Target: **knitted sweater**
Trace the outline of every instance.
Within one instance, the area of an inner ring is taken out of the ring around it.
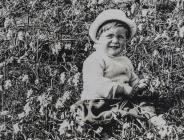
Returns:
[[[103,55],[97,51],[93,53],[84,61],[83,68],[83,83],[84,81],[83,87],[83,91],[81,95],[81,99],[84,100],[109,98],[113,98],[116,93],[117,86],[119,85],[123,87],[124,86],[126,87],[127,85],[132,87],[138,82],[138,78],[136,74],[134,73],[134,69],[132,64],[130,60],[125,56],[119,55],[121,56],[114,57],[110,57],[106,55]]]

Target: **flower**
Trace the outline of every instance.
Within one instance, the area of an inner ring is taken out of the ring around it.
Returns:
[[[150,132],[149,131],[146,135],[147,139],[153,139],[154,138],[154,134]]]
[[[11,80],[6,80],[4,86],[5,89],[9,89],[12,85]]]
[[[0,132],[4,131],[5,129],[6,131],[6,127],[5,123],[4,123],[0,125]]]
[[[25,112],[21,112],[23,113],[18,114],[18,118],[20,119],[24,117],[25,117],[26,113],[25,115]]]
[[[23,31],[19,31],[18,34],[18,40],[19,40],[23,41],[24,39],[25,33]]]
[[[28,75],[24,75],[22,79],[22,82],[28,82],[29,78],[28,79]]]
[[[77,86],[79,81],[80,73],[78,71],[74,76],[73,81],[72,81],[74,84],[74,86]]]
[[[3,75],[0,75],[0,79],[4,78],[3,77]]]
[[[20,127],[18,123],[17,123],[13,125],[13,130],[16,135],[19,131],[22,131],[22,127]]]
[[[25,115],[27,116],[31,110],[31,108],[29,104],[31,103],[29,102],[28,101],[24,107],[24,110],[26,114]]]
[[[2,111],[1,113],[0,111],[0,115],[3,116],[8,115],[9,111]]]
[[[156,126],[161,127],[165,125],[166,125],[166,121],[163,119],[163,115],[161,114],[162,115],[152,117],[150,120],[152,124]]]
[[[59,130],[60,135],[64,134],[70,124],[69,124],[68,120],[64,120],[60,125]]]
[[[32,95],[33,91],[32,89],[31,89],[27,91],[27,98],[28,98]]]
[[[65,72],[62,72],[60,75],[60,84],[64,84],[65,80],[66,80],[66,76]]]

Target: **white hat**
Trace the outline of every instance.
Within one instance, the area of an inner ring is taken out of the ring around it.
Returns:
[[[91,25],[89,29],[89,34],[92,40],[95,42],[97,41],[96,36],[98,30],[101,25],[106,22],[112,20],[116,20],[126,23],[130,28],[131,34],[130,34],[132,38],[135,35],[137,27],[136,26],[135,22],[134,22],[130,19],[126,17],[125,13],[121,10],[115,9],[109,9],[107,10],[106,10],[101,13],[97,16],[95,20]]]

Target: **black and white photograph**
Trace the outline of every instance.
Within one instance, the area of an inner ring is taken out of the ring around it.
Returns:
[[[184,140],[184,0],[0,0],[0,140]]]

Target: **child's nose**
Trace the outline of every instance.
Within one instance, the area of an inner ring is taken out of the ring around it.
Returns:
[[[117,41],[118,43],[118,38],[117,37],[113,37],[112,40],[112,42],[116,43]]]

